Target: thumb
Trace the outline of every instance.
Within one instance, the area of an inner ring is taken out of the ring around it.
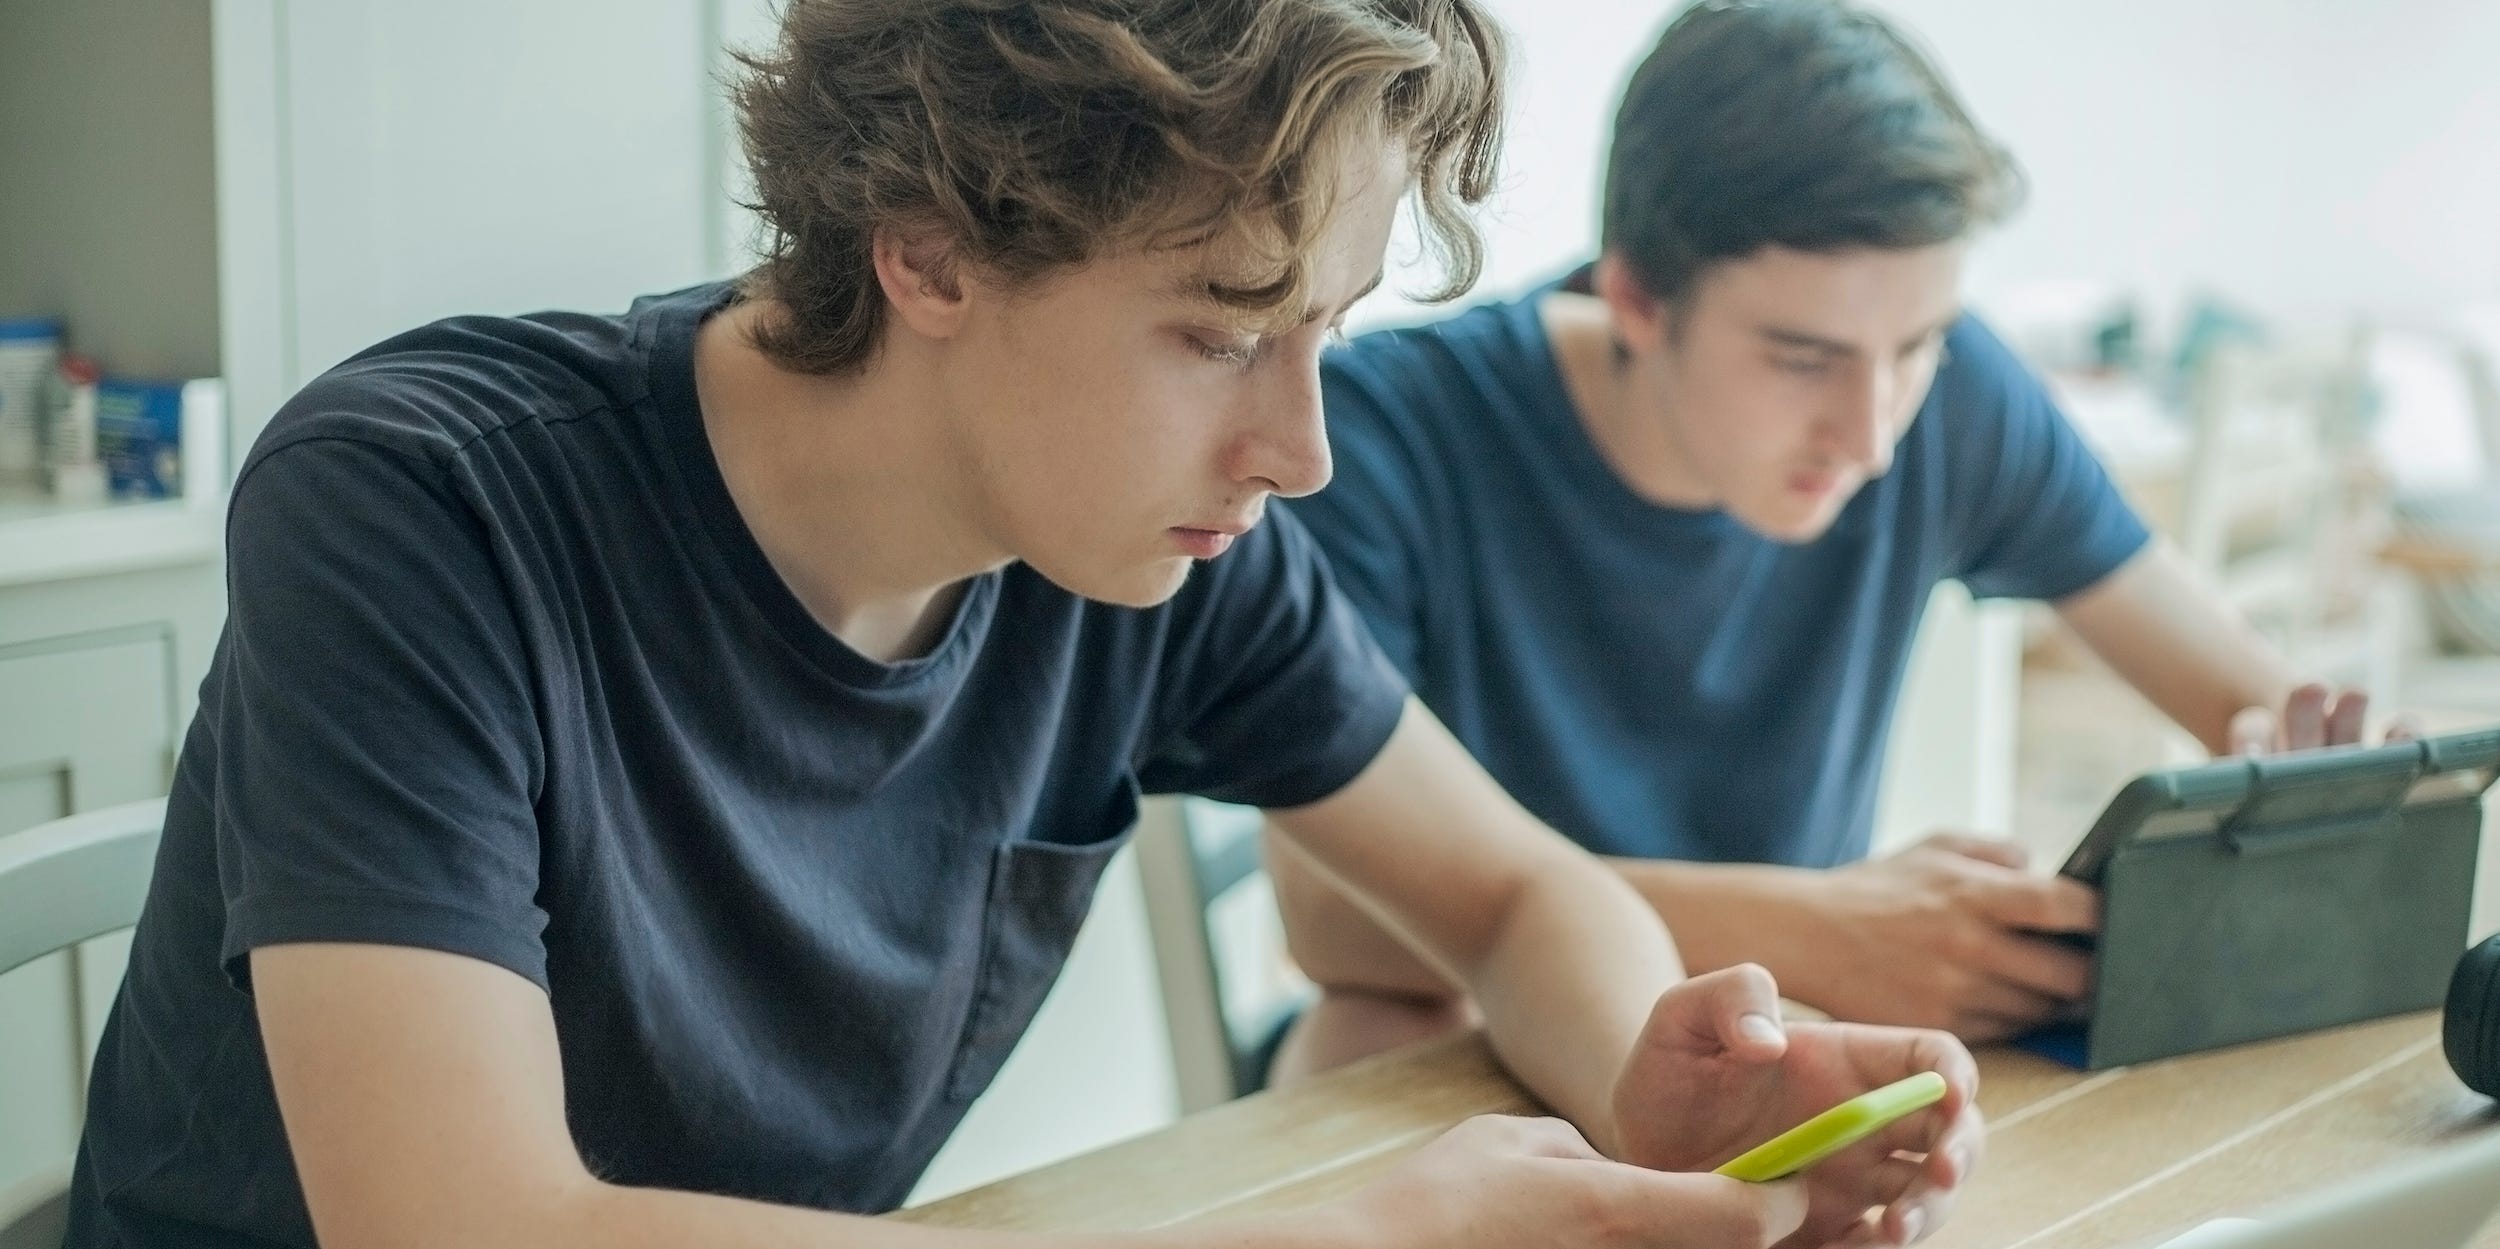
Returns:
[[[2250,706],[2243,709],[2232,718],[2228,731],[2229,753],[2235,756],[2263,755],[2271,751],[2277,738],[2278,728],[2277,717],[2273,709],[2263,706]]]
[[[1741,1058],[1761,1062],[1777,1060],[1787,1049],[1777,985],[1768,971],[1757,964],[1742,964],[1689,979],[1665,992],[1651,1021],[1650,1041],[1705,1053],[1723,1049]]]

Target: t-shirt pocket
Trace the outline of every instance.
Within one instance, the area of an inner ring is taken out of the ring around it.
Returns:
[[[1082,831],[1092,840],[1065,841],[1028,838],[1009,840],[994,850],[983,918],[982,953],[967,1021],[946,1081],[946,1096],[967,1103],[986,1089],[1032,1020],[1061,971],[1108,862],[1128,840],[1136,820],[1138,792],[1132,784],[1121,789],[1109,818]],[[1116,829],[1108,835],[1098,835],[1101,828]]]

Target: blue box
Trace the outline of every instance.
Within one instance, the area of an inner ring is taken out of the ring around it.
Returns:
[[[182,432],[185,383],[144,381],[106,377],[97,384],[95,404],[98,453],[105,470],[110,495],[117,498],[161,499],[179,497],[182,492]]]

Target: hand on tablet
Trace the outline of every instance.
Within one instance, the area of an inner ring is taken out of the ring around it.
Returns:
[[[2057,1018],[2090,990],[2090,956],[2044,934],[2096,932],[2098,925],[2098,894],[2076,881],[2028,872],[2023,848],[2007,842],[1940,834],[1892,855],[1798,878],[1759,918],[1764,961],[1778,972],[1791,997],[1845,1020],[1946,1030],[1970,1042],[2001,1040]]]
[[[1743,965],[1690,979],[1665,993],[1652,1014],[1614,1093],[1615,1136],[1624,1160],[1669,1171],[1707,1171],[1843,1102],[1922,1072],[1936,1072],[1947,1084],[1942,1102],[1897,1122],[1802,1173],[1810,1205],[1804,1227],[1784,1245],[1818,1246],[1834,1242],[1904,1244],[1940,1223],[1984,1148],[1985,1134],[1975,1103],[1978,1072],[1967,1050],[1949,1035],[1934,1031],[1822,1022],[1782,1023],[1776,983],[1760,966]]]
[[[2331,690],[2322,683],[2300,685],[2288,696],[2282,709],[2256,705],[2242,710],[2232,720],[2229,736],[2233,755],[2258,755],[2364,743],[2369,699],[2365,692],[2355,689]],[[2390,725],[2385,740],[2393,742],[2419,738],[2419,727],[2402,715]]]

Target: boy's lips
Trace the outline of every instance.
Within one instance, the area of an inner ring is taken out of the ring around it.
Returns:
[[[1226,551],[1237,538],[1245,534],[1258,523],[1255,516],[1247,520],[1229,520],[1175,527],[1169,531],[1178,545],[1192,558],[1212,559]]]
[[[1837,491],[1845,481],[1847,475],[1837,470],[1800,470],[1790,474],[1788,481],[1789,488],[1798,493],[1818,497],[1827,496]]]

